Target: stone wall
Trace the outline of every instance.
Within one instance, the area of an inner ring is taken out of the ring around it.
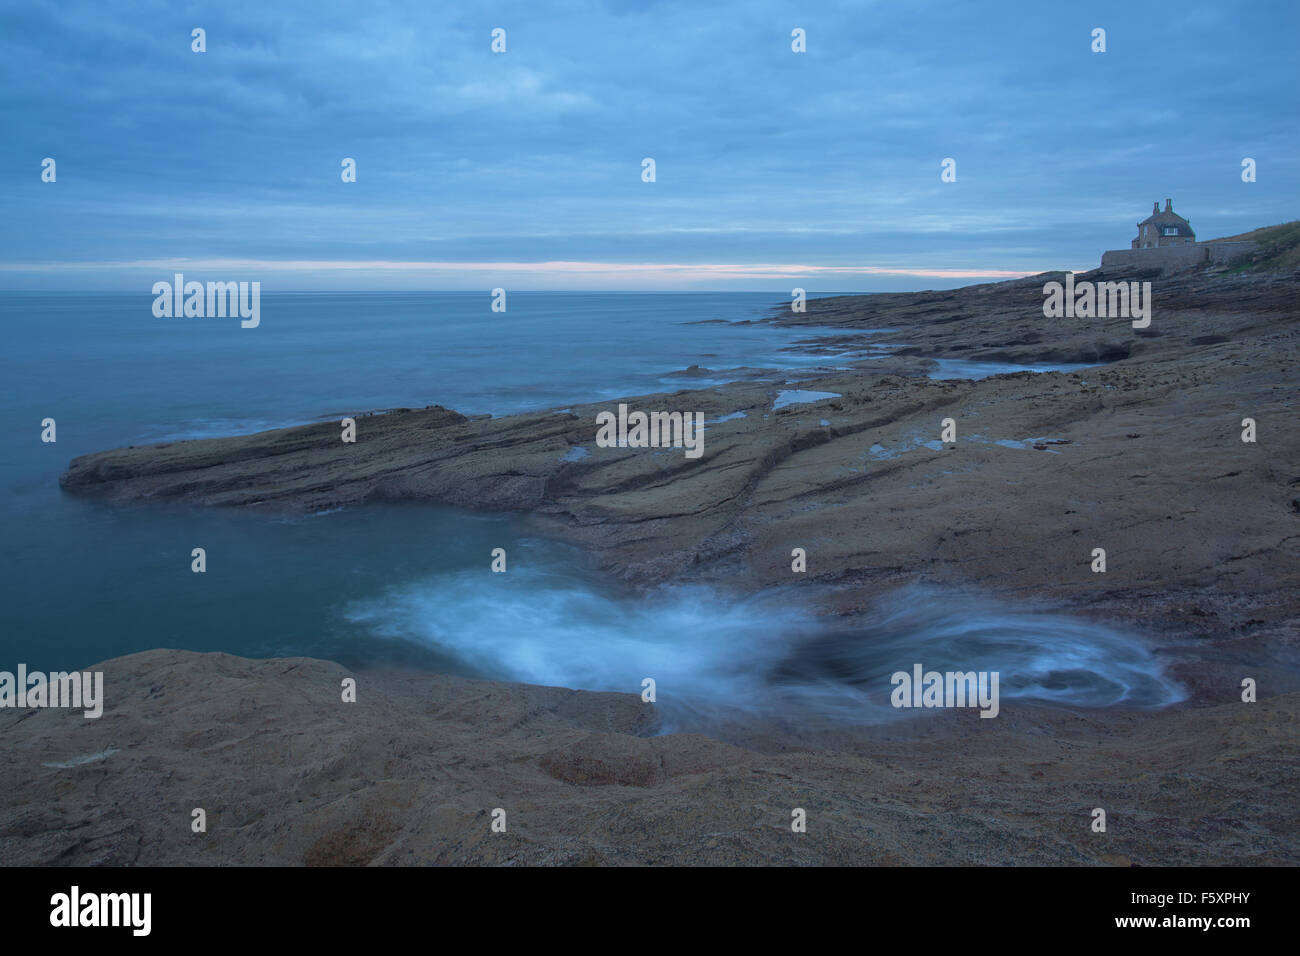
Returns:
[[[1235,241],[1231,242],[1203,242],[1147,249],[1112,250],[1104,252],[1101,259],[1101,268],[1107,270],[1136,268],[1159,268],[1162,273],[1172,273],[1195,268],[1204,264],[1224,264],[1239,256],[1253,251],[1258,248],[1258,243],[1251,241]]]

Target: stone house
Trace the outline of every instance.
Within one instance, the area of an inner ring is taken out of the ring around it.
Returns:
[[[1172,200],[1167,198],[1164,211],[1160,210],[1158,201],[1154,203],[1153,214],[1137,224],[1139,231],[1138,236],[1131,243],[1131,249],[1143,249],[1190,244],[1195,243],[1195,234],[1187,220],[1172,211]]]

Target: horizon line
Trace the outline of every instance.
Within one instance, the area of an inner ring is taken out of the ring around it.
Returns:
[[[821,276],[905,276],[947,279],[1000,279],[1021,278],[1048,270],[1027,271],[973,267],[942,268],[917,266],[813,265],[798,263],[664,263],[642,262],[619,263],[578,260],[515,261],[367,260],[277,260],[238,258],[192,258],[175,257],[118,261],[0,263],[0,273],[98,272],[103,271],[151,270],[168,271],[235,269],[272,272],[367,272],[376,274],[449,273],[512,273],[535,276],[578,275],[609,278],[660,277],[679,281],[800,279]]]

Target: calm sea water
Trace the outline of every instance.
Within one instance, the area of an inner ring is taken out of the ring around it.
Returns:
[[[76,454],[133,444],[241,433],[379,408],[441,404],[466,412],[506,413],[682,387],[666,374],[689,366],[802,368],[829,359],[785,350],[812,331],[743,324],[777,304],[771,294],[511,294],[508,313],[492,313],[484,293],[265,295],[259,329],[241,329],[237,319],[157,319],[149,295],[0,295],[0,413],[6,439],[0,446],[0,607],[0,669],[62,670],[157,646],[258,656],[309,655],[352,665],[399,664],[586,688],[636,690],[647,673],[659,677],[661,692],[735,706],[795,696],[824,713],[865,713],[856,685],[923,656],[929,667],[967,660],[974,640],[983,660],[1029,676],[1002,691],[1086,704],[1165,703],[1179,695],[1144,649],[1128,636],[1062,621],[1030,621],[987,607],[945,612],[961,621],[898,619],[904,642],[825,635],[790,594],[728,599],[699,588],[675,588],[646,601],[621,592],[591,572],[581,552],[525,536],[512,516],[482,516],[418,505],[381,505],[289,518],[167,504],[116,506],[62,494],[56,480]],[[506,547],[511,571],[490,574],[489,553]],[[207,574],[190,572],[193,547],[207,549]],[[57,444],[40,442],[40,421],[57,420]]]
[[[430,662],[418,645],[376,638],[374,628],[348,618],[347,607],[433,574],[484,569],[490,548],[504,545],[513,556],[520,546],[512,519],[471,516],[425,507],[382,507],[288,520],[171,505],[114,507],[61,494],[56,479],[75,455],[132,444],[242,433],[372,409],[440,403],[465,412],[506,413],[680,387],[664,374],[687,367],[804,366],[824,360],[781,350],[810,333],[764,326],[712,324],[760,319],[775,302],[772,294],[511,294],[506,313],[492,313],[485,293],[265,295],[260,328],[243,330],[236,319],[155,319],[150,295],[0,295],[5,346],[0,355],[0,411],[9,440],[0,446],[0,520],[5,528],[0,580],[4,612],[0,662],[22,660],[34,668],[77,667],[136,650],[165,646],[260,656],[311,654],[356,663],[396,657]],[[208,573],[192,574],[189,553],[196,545],[208,549]],[[559,567],[575,566],[574,556],[526,541]],[[39,442],[39,422],[49,416],[57,421],[57,444]]]

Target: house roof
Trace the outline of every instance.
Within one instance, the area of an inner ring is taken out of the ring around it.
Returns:
[[[1175,213],[1170,210],[1166,210],[1149,216],[1139,224],[1153,223],[1158,224],[1164,223],[1175,224],[1189,224],[1188,220]]]
[[[1164,210],[1150,216],[1138,223],[1139,227],[1150,225],[1156,226],[1162,236],[1165,228],[1176,228],[1178,236],[1194,237],[1194,233],[1188,221],[1170,210]]]

